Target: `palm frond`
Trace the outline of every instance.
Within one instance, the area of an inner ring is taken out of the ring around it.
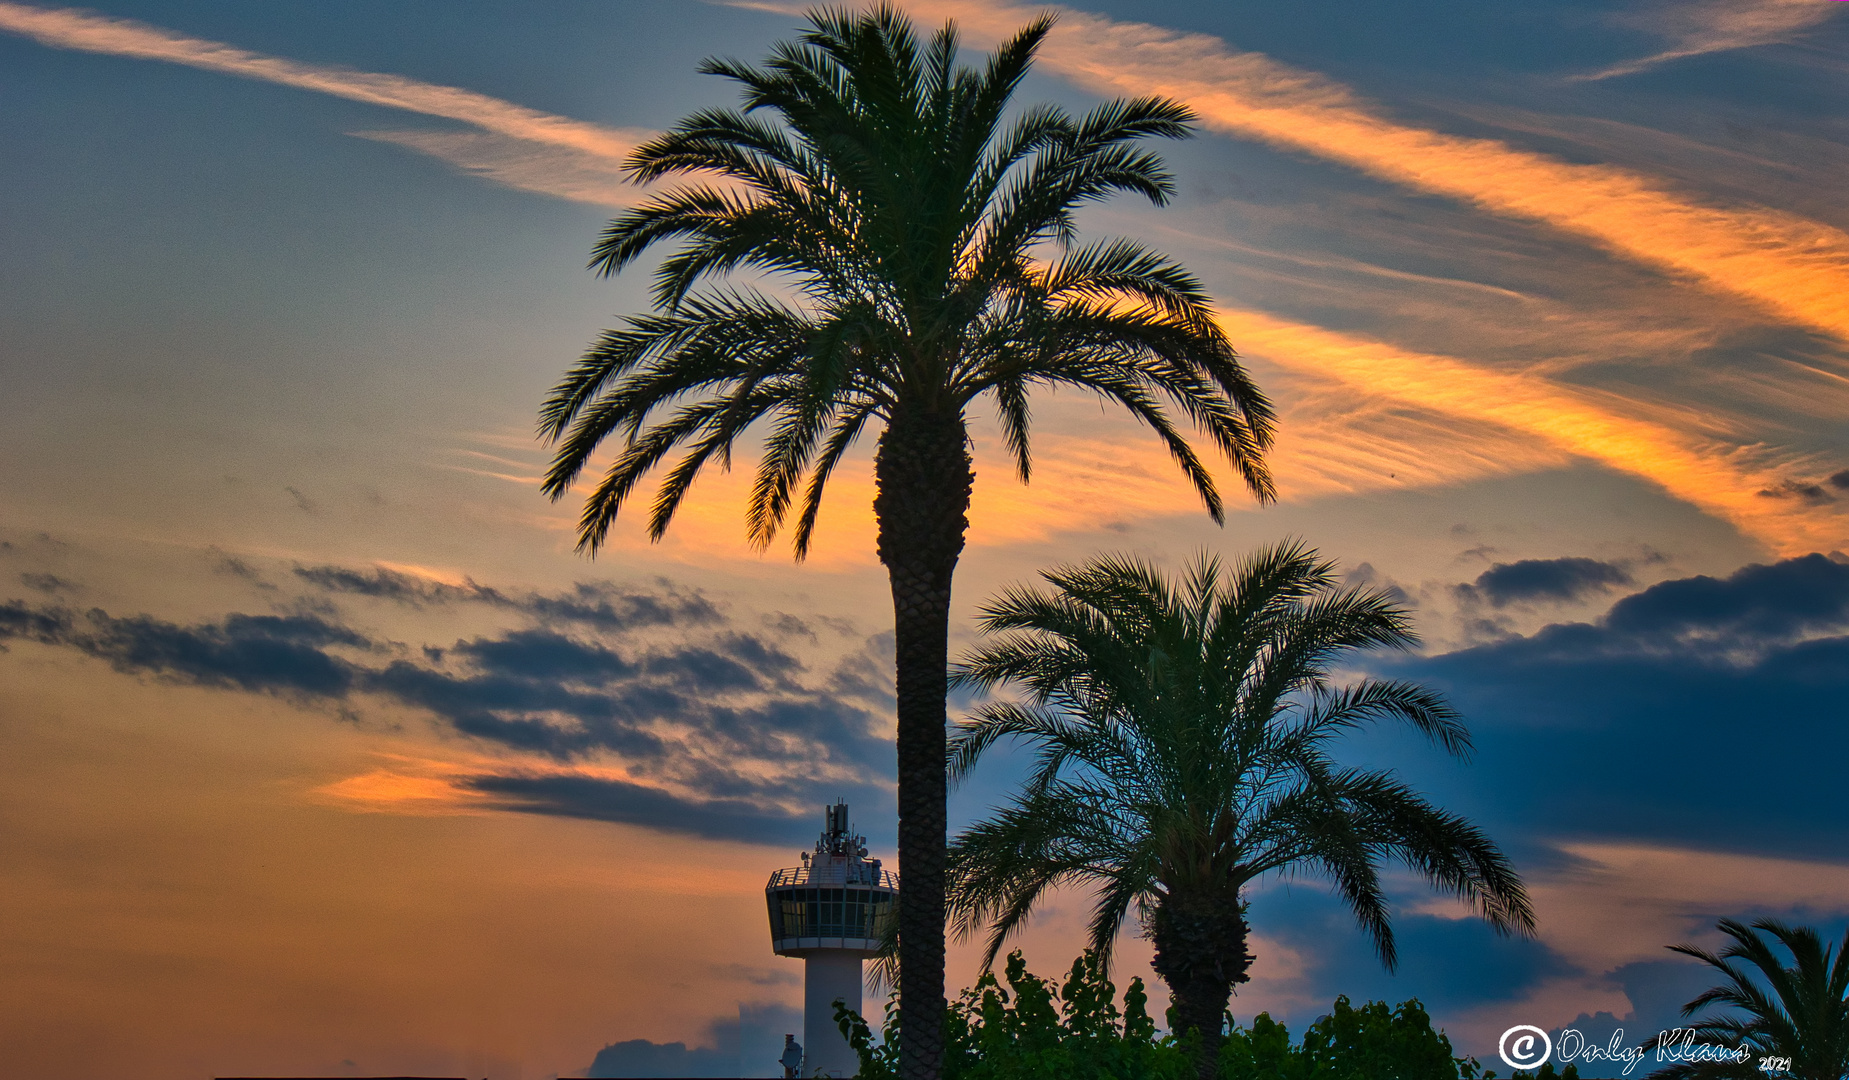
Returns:
[[[1732,942],[1718,953],[1687,944],[1670,946],[1670,950],[1699,960],[1724,974],[1725,980],[1689,1001],[1681,1012],[1686,1018],[1714,1006],[1737,1011],[1699,1018],[1685,1029],[1722,1047],[1747,1050],[1758,1056],[1789,1058],[1791,1075],[1806,1080],[1841,1080],[1849,1070],[1849,933],[1838,946],[1826,946],[1816,930],[1766,918],[1748,925],[1733,919],[1721,919],[1716,927]],[[1756,1074],[1756,1062],[1680,1064],[1650,1074],[1658,1080],[1703,1080]],[[1666,1042],[1673,1033],[1666,1033],[1643,1045],[1648,1050]],[[1788,966],[1773,948],[1775,942],[1792,956]]]

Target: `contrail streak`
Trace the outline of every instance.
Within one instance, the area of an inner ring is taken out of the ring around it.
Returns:
[[[1673,60],[1788,41],[1843,10],[1842,4],[1828,0],[1712,0],[1663,4],[1647,12],[1618,19],[1625,24],[1655,30],[1672,39],[1673,44],[1659,53],[1609,66],[1597,72],[1573,77],[1578,81],[1598,80],[1640,72]]]
[[[1170,95],[1189,104],[1208,127],[1339,162],[1406,187],[1462,200],[1504,216],[1540,222],[1578,234],[1633,260],[1698,279],[1709,287],[1746,297],[1784,318],[1849,341],[1849,234],[1794,214],[1758,207],[1730,208],[1703,204],[1649,177],[1612,166],[1575,164],[1491,139],[1457,136],[1398,122],[1339,83],[1255,53],[1234,51],[1218,38],[1065,10],[1043,53],[1043,65],[1100,94]],[[953,19],[983,40],[994,41],[1015,31],[1044,8],[973,0],[916,0],[908,7],[919,19]]]
[[[68,8],[42,8],[0,0],[0,28],[53,47],[162,61],[324,93],[361,102],[457,120],[494,133],[616,161],[623,159],[648,134],[616,129],[539,111],[465,89],[422,82],[400,76],[304,63],[248,51],[214,41],[187,36],[144,23]]]

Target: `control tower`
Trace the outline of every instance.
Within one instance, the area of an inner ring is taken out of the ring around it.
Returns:
[[[857,1012],[862,1011],[862,960],[875,954],[897,915],[898,877],[882,869],[879,859],[868,859],[865,838],[852,833],[845,801],[825,808],[825,829],[812,852],[802,852],[802,866],[775,871],[766,888],[772,944],[776,954],[805,959],[803,1058],[801,1076],[854,1077],[859,1061],[834,1022],[834,1002],[841,1000]]]

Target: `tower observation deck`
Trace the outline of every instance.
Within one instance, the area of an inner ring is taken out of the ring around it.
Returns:
[[[897,915],[898,877],[882,868],[879,859],[868,859],[865,837],[853,834],[845,801],[825,808],[825,828],[813,851],[802,853],[800,866],[776,871],[765,886],[773,950],[780,955],[805,959],[803,1076],[852,1077],[858,1070],[857,1058],[834,1022],[834,1003],[839,1000],[858,1012],[862,1012],[862,961],[877,952]]]

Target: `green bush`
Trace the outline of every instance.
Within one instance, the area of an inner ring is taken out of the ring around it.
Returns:
[[[1391,1009],[1383,1002],[1370,1002],[1356,1009],[1345,995],[1337,999],[1331,1011],[1306,1028],[1300,1044],[1292,1044],[1287,1027],[1261,1012],[1249,1029],[1234,1026],[1220,1052],[1220,1071],[1224,1080],[1477,1080],[1479,1075],[1476,1059],[1454,1057],[1448,1037],[1432,1028],[1429,1016],[1415,998]]]
[[[1133,978],[1125,993],[1122,1013],[1116,1007],[1116,988],[1103,973],[1097,957],[1090,951],[1075,961],[1063,985],[1027,973],[1020,951],[1009,955],[1003,975],[1007,987],[990,971],[947,1007],[944,1080],[1087,1080],[1105,1076],[1124,1080],[1185,1080],[1191,1074],[1188,1061],[1170,1039],[1157,1039],[1155,1025],[1146,1010],[1147,995],[1141,978]],[[861,1080],[895,1080],[897,1075],[899,1032],[895,1002],[888,1001],[882,1039],[876,1044],[864,1019],[838,1005],[835,1019],[859,1055]]]
[[[1001,979],[991,971],[948,1006],[945,1019],[946,1041],[945,1080],[1192,1080],[1192,1060],[1178,1040],[1158,1033],[1147,1011],[1147,995],[1141,978],[1131,979],[1121,1013],[1116,1005],[1116,990],[1091,951],[1076,960],[1062,985],[1031,975],[1019,951],[1009,955]],[[1294,1043],[1286,1026],[1261,1013],[1247,1029],[1234,1024],[1220,1052],[1222,1080],[1494,1080],[1473,1058],[1454,1058],[1450,1042],[1415,999],[1393,1008],[1376,1001],[1355,1008],[1344,995]],[[859,1056],[861,1080],[897,1080],[899,1031],[895,1001],[889,1001],[878,1042],[863,1017],[838,1005],[836,1020]],[[1578,1080],[1573,1067],[1556,1078],[1550,1064],[1534,1080]],[[1513,1080],[1532,1080],[1519,1072]]]

